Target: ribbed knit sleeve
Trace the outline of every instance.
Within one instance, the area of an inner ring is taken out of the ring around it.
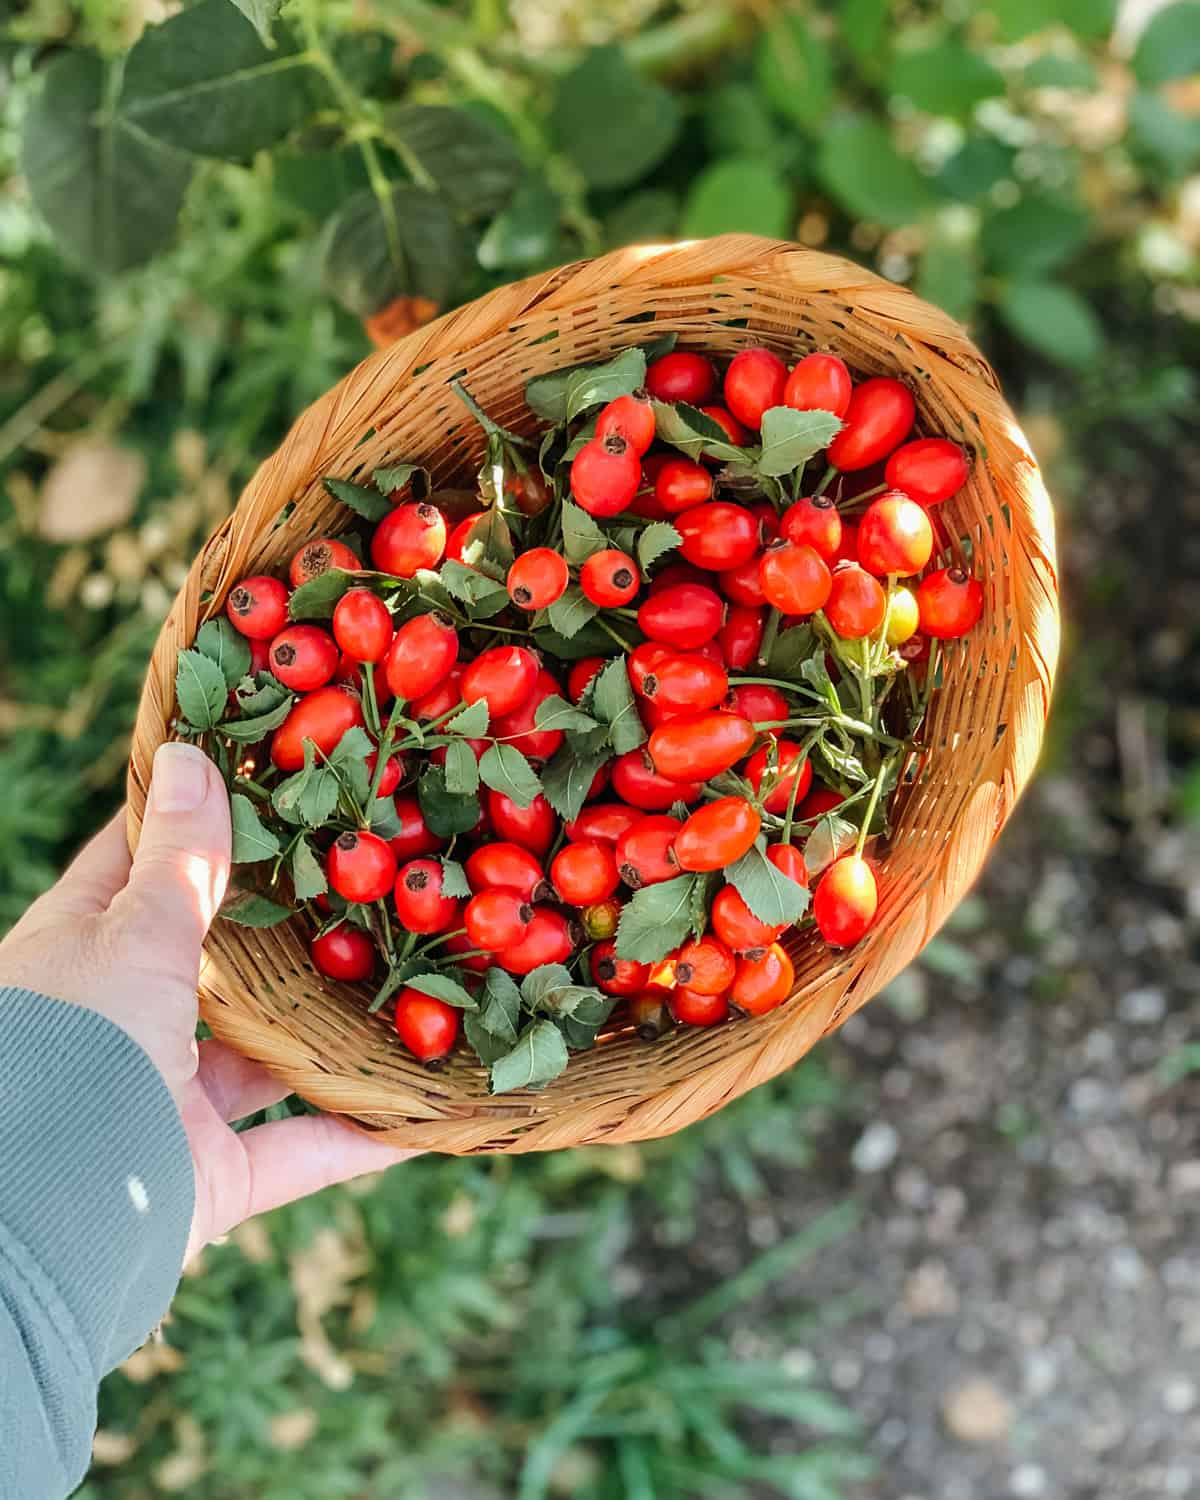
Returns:
[[[122,1029],[88,1009],[22,990],[0,988],[0,1500],[60,1500],[81,1482],[89,1462],[99,1379],[140,1345],[160,1320],[178,1283],[193,1209],[194,1185],[190,1152],[176,1105],[153,1062]]]

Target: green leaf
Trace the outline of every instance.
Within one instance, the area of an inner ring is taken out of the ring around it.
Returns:
[[[289,617],[294,620],[330,619],[339,600],[348,590],[361,582],[357,575],[341,569],[330,569],[294,589],[289,599]]]
[[[573,661],[592,655],[611,655],[615,644],[612,639],[595,621],[590,621],[570,640],[548,627],[536,626],[533,632],[534,641],[539,649],[563,660]],[[635,641],[641,638],[639,632],[632,632]]]
[[[478,1008],[475,998],[463,985],[444,973],[436,972],[423,972],[409,977],[406,982],[409,987],[441,1000],[445,1003],[466,1011],[473,1011]]]
[[[831,738],[825,737],[816,742],[813,748],[814,758],[824,766],[829,774],[829,779],[853,786],[867,785],[872,779],[859,757],[849,750],[844,749]]]
[[[466,877],[464,867],[457,861],[441,856],[440,860],[443,872],[442,889],[443,896],[468,899],[472,893]]]
[[[502,584],[509,569],[516,556],[511,530],[501,509],[493,504],[478,515],[467,532],[462,549],[463,562],[488,574]],[[451,565],[443,564],[443,571]]]
[[[551,1002],[556,992],[574,987],[575,982],[569,970],[562,964],[553,963],[538,966],[522,979],[520,987],[522,999],[526,1008],[531,1011],[539,1009],[550,1011],[554,1008]]]
[[[291,909],[269,899],[254,891],[240,889],[231,885],[218,913],[221,918],[249,928],[271,928],[287,920],[295,914]]]
[[[1004,288],[998,302],[998,310],[1005,323],[1026,343],[1050,359],[1071,367],[1084,368],[1098,358],[1104,346],[1103,327],[1091,307],[1075,290],[1048,282],[1015,282]]]
[[[558,249],[562,204],[556,193],[537,174],[526,178],[492,221],[478,244],[476,254],[480,265],[488,270],[524,270],[544,264],[554,257]]]
[[[839,33],[863,70],[870,71],[882,52],[890,23],[891,0],[845,0],[839,9]]]
[[[641,531],[636,544],[637,560],[643,572],[648,571],[652,564],[667,552],[680,545],[682,538],[674,526],[669,523],[660,521],[652,523]]]
[[[844,425],[834,414],[821,410],[797,410],[783,405],[765,410],[762,420],[762,453],[757,462],[758,469],[767,476],[777,477],[791,473],[828,445]]]
[[[622,656],[613,659],[599,671],[592,683],[592,704],[594,713],[608,728],[609,739],[616,754],[624,754],[645,742],[647,735],[638,713],[632,688],[628,677],[627,658]]]
[[[477,793],[480,781],[479,763],[472,747],[462,739],[452,741],[446,745],[446,758],[444,763],[445,791],[454,796],[468,796]]]
[[[379,522],[394,508],[390,499],[377,489],[333,477],[325,477],[322,482],[328,493],[359,515],[371,522]]]
[[[590,514],[570,500],[566,499],[562,502],[561,515],[564,555],[570,565],[579,566],[589,557],[609,546],[609,539]]]
[[[431,764],[422,774],[418,783],[418,800],[428,828],[439,838],[449,838],[467,832],[475,826],[481,816],[478,795],[453,793],[448,790],[443,768]]]
[[[374,751],[375,746],[365,730],[360,726],[354,726],[346,731],[328,756],[328,763],[333,767],[342,768],[364,759]]]
[[[1029,63],[1023,70],[1022,83],[1026,89],[1049,88],[1079,90],[1086,92],[1095,92],[1099,86],[1095,68],[1083,57],[1069,56],[1053,53],[1044,53]]]
[[[275,196],[314,220],[321,222],[333,216],[351,193],[370,185],[361,149],[344,146],[336,149],[304,152],[281,149],[272,156],[272,184]]]
[[[285,701],[291,702],[292,693],[269,672],[263,671],[254,678],[247,676],[240,682],[235,690],[235,696],[242,713],[250,717],[265,714]]]
[[[548,607],[547,617],[550,627],[568,640],[576,635],[580,629],[598,613],[598,607],[583,592],[579,585],[571,583],[561,596]]]
[[[481,1064],[489,1068],[510,1052],[516,1040],[515,1028],[511,1038],[504,1037],[490,1030],[484,1023],[479,1013],[469,1012],[464,1016],[463,1029],[465,1037]]]
[[[675,235],[679,211],[678,195],[667,187],[647,187],[621,196],[605,217],[604,222],[606,245],[615,248],[630,244],[659,242]]]
[[[549,803],[565,822],[573,821],[579,814],[596,773],[611,759],[611,751],[606,747],[582,755],[568,744],[561,747],[541,772],[542,789]]]
[[[231,0],[240,12],[251,22],[265,47],[274,47],[273,30],[273,23],[277,19],[283,0]]]
[[[714,420],[698,409],[685,403],[666,403],[655,400],[653,404],[656,418],[656,429],[658,438],[676,447],[694,460],[707,456],[730,462],[744,462],[748,456],[746,451],[728,442],[725,432]]]
[[[794,197],[792,187],[776,166],[766,159],[747,157],[726,157],[711,164],[692,179],[683,209],[681,232],[685,237],[698,238],[738,231],[774,237],[786,237],[793,225]]]
[[[594,1044],[598,1030],[608,1019],[617,1003],[616,998],[608,996],[597,990],[585,987],[576,987],[569,1013],[562,1013],[553,1018],[569,1047],[578,1050],[590,1048]]]
[[[950,38],[945,38],[930,45],[898,51],[893,59],[887,86],[891,94],[907,101],[916,109],[930,115],[966,119],[983,100],[1005,92],[1005,81],[1002,74],[977,52]]]
[[[240,634],[226,617],[221,616],[205,622],[199,629],[194,644],[195,649],[221,667],[228,689],[234,689],[249,670],[251,659],[250,646],[245,637]]]
[[[567,1047],[557,1027],[549,1020],[537,1020],[526,1026],[512,1050],[492,1064],[490,1076],[491,1093],[497,1094],[521,1088],[542,1086],[561,1074],[568,1065]]]
[[[114,75],[98,55],[80,48],[62,51],[45,66],[25,118],[21,146],[21,171],[35,206],[68,259],[88,272],[118,273],[148,260],[171,243],[193,167],[190,160],[132,129],[109,103]]]
[[[762,91],[749,82],[731,81],[708,90],[704,114],[706,144],[709,155],[715,158],[736,157],[751,159],[774,159],[778,153],[781,134],[778,121],[771,112]]]
[[[301,838],[296,842],[291,854],[291,869],[294,891],[298,900],[308,900],[327,891],[328,885],[323,868],[307,839]]]
[[[806,869],[811,880],[837,858],[855,847],[858,831],[854,824],[834,813],[820,817],[805,843],[803,851]]]
[[[495,742],[485,752],[479,763],[479,776],[486,785],[508,797],[520,808],[527,808],[543,790],[537,774],[523,754],[512,745]]]
[[[296,806],[297,815],[301,823],[311,828],[319,827],[328,821],[337,807],[341,791],[341,784],[335,772],[325,767],[319,767],[314,769],[299,794]]]
[[[781,629],[768,658],[768,671],[771,676],[785,680],[793,680],[799,678],[802,663],[817,650],[817,640],[810,625],[798,625]]]
[[[518,1038],[518,1025],[521,1008],[521,993],[512,977],[496,966],[488,970],[478,999],[480,1008],[477,1014],[466,1016],[465,1028],[468,1039],[486,1066],[496,1061],[514,1047]]]
[[[952,316],[967,322],[976,310],[978,298],[978,278],[975,257],[970,247],[935,232],[926,242],[919,259],[915,289],[920,296],[940,307]]]
[[[1195,0],[1181,0],[1154,13],[1139,39],[1133,59],[1133,70],[1139,82],[1144,86],[1152,87],[1200,72],[1200,4]]]
[[[504,584],[476,569],[451,560],[444,563],[438,573],[448,593],[466,605],[475,619],[491,618],[511,602]]]
[[[551,131],[592,188],[624,188],[646,175],[669,151],[679,134],[683,117],[674,95],[636,72],[618,47],[591,49],[578,64],[560,79],[550,118]]]
[[[989,265],[1000,271],[1026,278],[1048,271],[1066,261],[1085,245],[1091,232],[1091,220],[1086,210],[1068,199],[1039,193],[1027,193],[1011,207],[995,211],[984,219],[980,236],[980,247]]]
[[[234,863],[254,863],[274,857],[281,850],[278,836],[261,822],[254,804],[247,796],[235,792],[230,799],[232,830],[232,859]]]
[[[120,102],[121,113],[140,130],[170,146],[199,155],[244,161],[283,138],[311,112],[310,73],[306,56],[266,47],[249,21],[225,0],[200,0],[160,24],[147,27],[126,58]]]
[[[696,881],[689,900],[689,914],[692,934],[698,941],[704,936],[708,929],[713,896],[716,890],[723,881],[723,874],[719,870],[703,873]],[[683,811],[685,820],[688,811],[685,807]]]
[[[893,227],[907,226],[922,218],[935,202],[931,186],[912,161],[898,152],[886,127],[874,120],[863,117],[847,117],[833,123],[824,131],[816,168],[825,186],[851,215]]]
[[[536,727],[543,730],[585,731],[597,728],[596,720],[582,710],[556,694],[551,694],[540,702],[535,710],[534,719]]]
[[[443,733],[454,733],[470,738],[481,738],[487,734],[490,720],[489,707],[486,699],[481,698],[463,708],[449,719],[442,727]]]
[[[983,198],[1001,181],[1013,174],[1014,148],[987,135],[976,135],[968,138],[959,150],[949,157],[934,180],[940,190],[956,199],[967,202],[975,202]]]
[[[273,708],[261,714],[223,722],[218,726],[219,732],[237,743],[250,744],[256,743],[284,722],[293,707],[293,697],[289,694]]]
[[[646,373],[646,356],[640,348],[630,348],[622,351],[608,361],[600,365],[578,367],[567,372],[565,391],[566,417],[570,422],[592,407],[606,404],[622,395],[631,394],[643,387]]]
[[[441,305],[449,300],[464,270],[465,252],[462,233],[449,202],[439,194],[408,184],[392,184],[384,197],[378,198],[371,189],[361,190],[348,199],[326,230],[321,272],[325,286],[350,312],[362,318],[371,315],[403,295],[419,295]]]
[[[470,218],[486,217],[505,206],[525,173],[520,153],[513,139],[474,111],[453,106],[408,104],[385,111],[384,129],[403,149],[405,160],[415,159],[458,212]]]
[[[765,855],[765,840],[760,837],[754,846],[725,871],[726,879],[734,885],[753,914],[762,921],[774,925],[796,923],[807,909],[810,899],[809,890],[780,871]]]
[[[404,829],[396,809],[394,796],[382,796],[376,798],[367,812],[369,830],[385,839],[390,840],[400,836]]]
[[[833,82],[833,63],[829,48],[816,34],[806,16],[794,13],[779,14],[763,31],[757,50],[756,73],[760,89],[773,108],[794,123],[809,128],[824,124],[832,100]]]
[[[219,665],[209,657],[194,649],[183,649],[178,652],[175,686],[177,703],[182,713],[195,728],[205,730],[212,728],[219,722],[225,709],[229,691],[224,673]]]
[[[655,963],[686,939],[692,924],[691,902],[698,876],[688,874],[638,890],[622,909],[616,940],[616,951],[619,957],[643,963]]]
[[[1128,113],[1131,144],[1140,156],[1146,157],[1172,177],[1184,177],[1200,160],[1200,118],[1182,115],[1154,92],[1138,91],[1130,101]]]
[[[390,497],[411,482],[413,495],[425,496],[431,491],[431,477],[428,470],[419,464],[407,463],[401,464],[374,469],[372,476],[373,483],[382,495],[389,497],[388,506],[392,505]]]

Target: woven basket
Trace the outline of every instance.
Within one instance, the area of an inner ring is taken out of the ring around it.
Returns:
[[[322,981],[309,963],[303,923],[257,931],[218,921],[208,939],[200,1012],[218,1038],[267,1066],[304,1098],[396,1144],[453,1153],[529,1151],[663,1136],[702,1118],[796,1062],[914,959],[976,877],[1034,767],[1048,706],[1059,638],[1052,513],[1036,464],[989,367],[958,324],[916,296],[845,260],[754,236],[734,235],[683,245],[626,249],[509,285],[456,310],[367,359],[300,417],[279,450],[258,468],[235,510],[201,550],[160,634],[149,669],[134,735],[128,785],[130,837],[138,837],[155,749],[170,734],[176,656],[245,574],[281,569],[302,541],[346,526],[350,515],[323,490],[323,475],[355,478],[394,461],[420,461],[440,484],[465,480],[482,455],[482,434],[448,388],[457,375],[497,421],[520,430],[533,426],[522,393],[531,375],[599,359],[651,336],[674,331],[681,345],[728,356],[748,344],[767,344],[789,359],[818,348],[839,352],[856,374],[904,377],[915,393],[920,430],[960,438],[976,455],[969,483],[940,512],[950,535],[971,541],[973,567],[986,586],[984,621],[965,640],[947,643],[945,687],[933,697],[920,773],[907,789],[884,865],[879,917],[869,936],[849,953],[833,957],[813,935],[795,940],[796,992],[767,1017],[706,1029],[681,1029],[650,1046],[630,1035],[609,1036],[543,1091],[488,1096],[484,1071],[460,1050],[442,1073],[428,1073],[398,1045],[386,1016],[367,1014],[367,991]]]

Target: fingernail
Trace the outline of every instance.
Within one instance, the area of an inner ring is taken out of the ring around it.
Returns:
[[[155,810],[163,812],[187,812],[197,809],[207,796],[209,782],[208,759],[198,747],[181,743],[163,743],[156,752],[153,767],[151,793]]]

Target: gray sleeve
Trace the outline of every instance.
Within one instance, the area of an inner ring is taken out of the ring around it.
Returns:
[[[88,1467],[99,1379],[143,1342],[164,1314],[178,1280],[195,1201],[191,1157],[177,1107],[152,1061],[122,1029],[92,1011],[22,990],[0,988],[0,1500],[59,1500],[80,1483]]]

